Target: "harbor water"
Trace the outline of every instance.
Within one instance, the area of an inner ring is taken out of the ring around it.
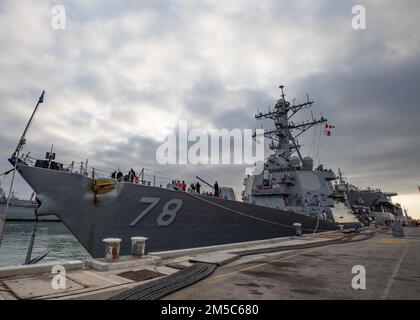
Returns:
[[[37,229],[33,250],[32,259],[49,252],[43,261],[72,260],[85,260],[90,258],[89,254],[80,244],[77,240],[61,222],[38,222]],[[32,233],[34,222],[28,221],[8,221],[5,226],[5,231],[0,248],[0,267],[23,264],[25,260]]]

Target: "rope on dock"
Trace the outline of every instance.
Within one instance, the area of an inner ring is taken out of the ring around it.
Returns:
[[[216,268],[218,264],[198,262],[191,266],[173,274],[138,286],[125,291],[110,298],[110,300],[152,300],[159,299],[173,292],[193,284],[211,275]]]

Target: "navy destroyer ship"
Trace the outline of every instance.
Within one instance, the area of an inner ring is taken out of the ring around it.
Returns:
[[[303,233],[311,233],[336,230],[340,224],[347,228],[358,228],[360,224],[352,213],[343,194],[333,189],[332,182],[336,177],[332,170],[327,170],[320,166],[314,169],[312,159],[302,156],[293,131],[302,133],[314,126],[326,123],[326,119],[308,121],[299,125],[291,122],[290,118],[302,109],[312,106],[312,101],[297,105],[291,104],[286,99],[281,85],[282,95],[277,101],[274,109],[265,114],[256,114],[257,119],[265,117],[274,120],[275,128],[264,133],[272,140],[271,148],[274,153],[269,156],[262,171],[246,177],[244,181],[245,187],[241,201],[147,185],[134,181],[122,181],[108,177],[100,177],[94,169],[88,170],[87,166],[79,171],[50,159],[47,167],[42,159],[32,164],[26,161],[24,156],[18,156],[19,152],[15,152],[9,160],[20,174],[36,193],[37,208],[36,214],[40,216],[56,214],[93,257],[103,257],[104,246],[102,240],[109,237],[122,238],[121,254],[130,254],[130,236],[147,236],[149,252],[218,245],[295,235],[295,223],[301,224]]]

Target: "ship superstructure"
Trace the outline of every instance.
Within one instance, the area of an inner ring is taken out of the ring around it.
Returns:
[[[274,121],[274,128],[264,132],[264,136],[270,140],[270,148],[273,152],[264,163],[263,169],[255,174],[249,175],[244,179],[244,190],[242,194],[243,202],[300,213],[339,223],[358,223],[349,206],[345,194],[334,189],[332,182],[338,178],[331,169],[325,169],[321,164],[314,169],[314,159],[308,156],[302,156],[297,138],[314,126],[327,124],[327,119],[323,117],[295,124],[291,118],[300,111],[311,107],[314,102],[308,99],[305,103],[294,105],[285,99],[284,87],[280,86],[282,92],[273,109],[265,113],[260,112],[254,117],[259,120],[268,119]]]

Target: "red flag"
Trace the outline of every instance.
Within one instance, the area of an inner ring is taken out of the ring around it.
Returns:
[[[333,135],[332,134],[332,131],[329,129],[333,129],[336,127],[333,125],[329,124],[325,124],[325,126],[324,135],[329,136]]]

